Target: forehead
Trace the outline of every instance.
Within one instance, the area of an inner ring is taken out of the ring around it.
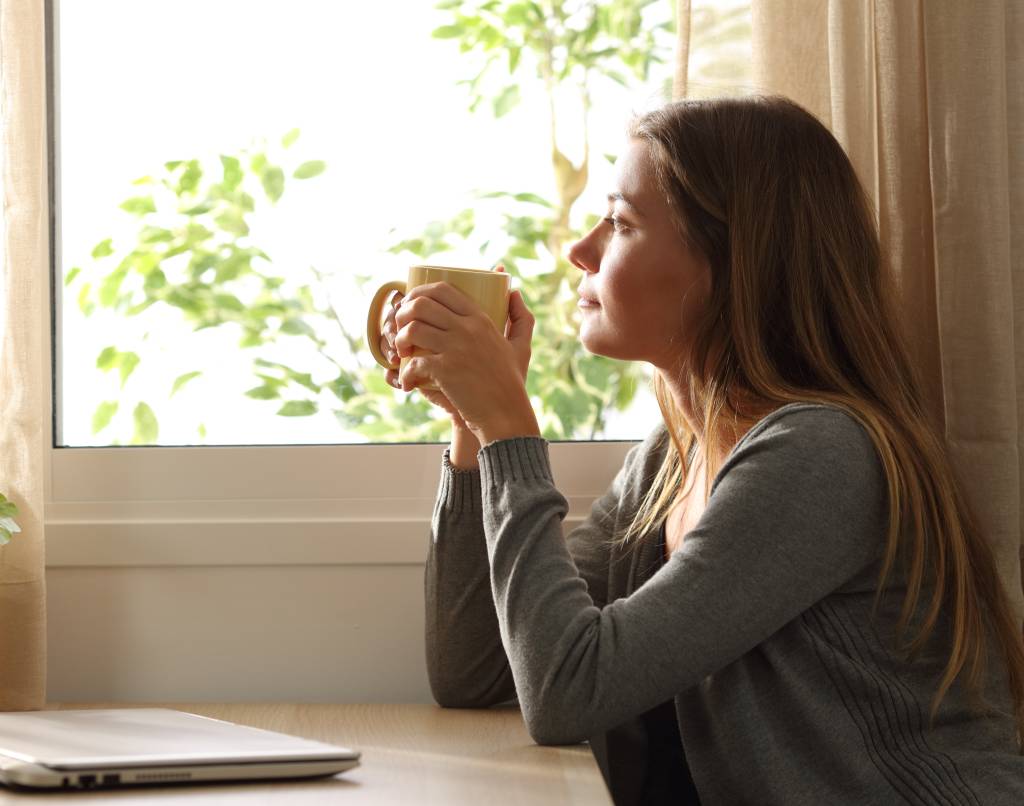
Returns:
[[[635,200],[639,208],[644,209],[644,199],[650,205],[660,199],[661,195],[658,191],[657,181],[649,144],[642,140],[629,139],[625,148],[616,161],[613,195],[617,193]]]

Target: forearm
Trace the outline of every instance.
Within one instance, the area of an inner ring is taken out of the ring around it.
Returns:
[[[425,576],[426,645],[428,674],[434,699],[444,707],[482,707],[506,701],[514,697],[514,686],[509,665],[501,642],[492,595],[480,503],[480,477],[477,471],[455,471],[450,464],[442,469],[441,487],[434,513]]]

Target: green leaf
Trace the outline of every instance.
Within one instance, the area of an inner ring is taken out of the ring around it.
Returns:
[[[201,375],[201,371],[192,371],[178,376],[173,383],[169,397],[173,397],[180,389],[193,379]]]
[[[186,193],[194,193],[197,188],[202,177],[202,170],[198,160],[190,160],[187,164],[186,170],[183,172],[179,181],[178,190],[179,195]]]
[[[276,413],[280,416],[310,416],[317,412],[317,404],[312,401],[304,400],[302,401],[289,401],[282,406]]]
[[[531,193],[518,193],[513,196],[516,200],[540,205],[550,209],[554,208],[553,207],[552,203],[537,194]]]
[[[144,286],[147,292],[153,292],[159,290],[167,285],[167,277],[161,269],[157,268],[147,274]],[[145,304],[153,303],[153,300],[147,300]]]
[[[289,378],[299,384],[314,392],[319,392],[320,387],[313,381],[310,373],[302,373],[289,369],[287,372]]]
[[[245,392],[245,395],[253,399],[264,400],[275,399],[279,397],[279,387],[271,384],[266,384],[252,388]]]
[[[69,286],[82,270],[78,267],[73,267],[68,273],[65,278],[64,283],[65,287]]]
[[[525,3],[513,3],[505,10],[504,17],[504,21],[511,26],[521,26],[529,23],[529,6]]]
[[[451,24],[437,27],[432,33],[432,37],[440,39],[447,39],[456,38],[462,35],[465,30],[463,26],[456,24]]]
[[[293,128],[283,136],[281,142],[283,147],[287,149],[297,141],[300,135],[300,129],[296,128]]]
[[[204,201],[196,205],[189,207],[183,211],[183,215],[192,216],[201,215],[209,212],[216,206],[212,201]]]
[[[78,305],[83,315],[90,316],[94,310],[95,306],[90,299],[91,288],[91,284],[85,283],[80,290],[78,297]]]
[[[229,156],[221,155],[220,158],[223,168],[223,178],[222,183],[225,190],[229,192],[235,190],[239,185],[243,178],[243,174],[240,162],[237,158]]]
[[[121,352],[111,345],[101,351],[97,358],[96,365],[99,370],[106,372],[115,368],[119,369],[122,387],[140,361],[139,356],[133,352]]]
[[[107,401],[99,403],[95,411],[92,420],[92,433],[97,434],[109,425],[111,420],[118,409],[119,404],[118,401]]]
[[[314,177],[322,173],[326,170],[326,162],[321,160],[311,160],[303,163],[297,167],[293,174],[294,178],[299,179],[306,179]]]
[[[509,256],[523,259],[536,260],[538,256],[534,242],[519,242],[511,246],[508,251]]]
[[[0,546],[5,545],[10,542],[12,536],[10,532],[4,527],[0,527]]]
[[[159,428],[156,416],[150,406],[144,402],[139,402],[135,408],[133,414],[135,426],[132,443],[137,444],[154,444],[158,438]]]
[[[170,230],[160,227],[148,226],[143,228],[139,235],[139,240],[143,243],[149,244],[169,242],[174,239],[174,233]]]
[[[239,347],[244,348],[249,348],[259,346],[263,344],[264,340],[259,329],[247,328],[244,332],[243,336],[239,341]]]
[[[261,177],[261,182],[266,195],[274,202],[278,201],[283,194],[284,190],[285,176],[282,170],[276,166],[268,167]]]
[[[326,385],[331,392],[342,401],[346,402],[356,395],[357,391],[352,379],[346,375],[341,375]]]
[[[235,210],[228,210],[215,217],[214,221],[224,231],[237,236],[244,236],[249,234],[250,229],[243,216]]]
[[[108,256],[114,252],[112,245],[112,239],[108,238],[96,244],[91,253],[92,258],[97,259]]]
[[[231,294],[216,294],[214,297],[214,302],[218,309],[234,312],[244,312],[246,309],[244,304],[235,296]]]
[[[289,335],[302,335],[310,337],[315,337],[315,330],[307,323],[300,319],[292,318],[284,321],[280,327],[280,332]]]
[[[140,361],[139,356],[133,352],[120,353],[119,360],[119,366],[122,389],[126,381]]]
[[[518,85],[509,85],[493,100],[493,106],[494,116],[498,118],[502,117],[514,107],[519,101],[520,97]]]
[[[108,346],[101,351],[97,358],[96,365],[100,370],[106,371],[117,365],[119,352],[114,346]]]
[[[4,495],[0,494],[0,517],[16,517],[18,514],[18,509],[16,505],[7,499]]]
[[[615,401],[616,408],[621,411],[625,410],[632,401],[635,396],[637,389],[637,383],[636,378],[630,375],[625,375],[620,379]]]
[[[156,206],[151,196],[141,196],[139,197],[133,197],[128,199],[120,205],[121,209],[132,214],[141,216],[149,213],[156,212]]]

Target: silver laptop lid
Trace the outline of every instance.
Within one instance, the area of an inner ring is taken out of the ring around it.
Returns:
[[[350,749],[174,710],[160,708],[46,711],[0,713],[0,755],[61,770],[77,770],[116,766],[120,767],[172,765],[193,765],[287,761],[357,759],[360,754]]]

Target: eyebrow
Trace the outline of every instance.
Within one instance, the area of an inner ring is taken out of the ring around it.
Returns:
[[[607,194],[607,198],[609,202],[619,201],[631,208],[637,213],[642,216],[643,214],[642,210],[631,199],[620,192],[612,192]]]

